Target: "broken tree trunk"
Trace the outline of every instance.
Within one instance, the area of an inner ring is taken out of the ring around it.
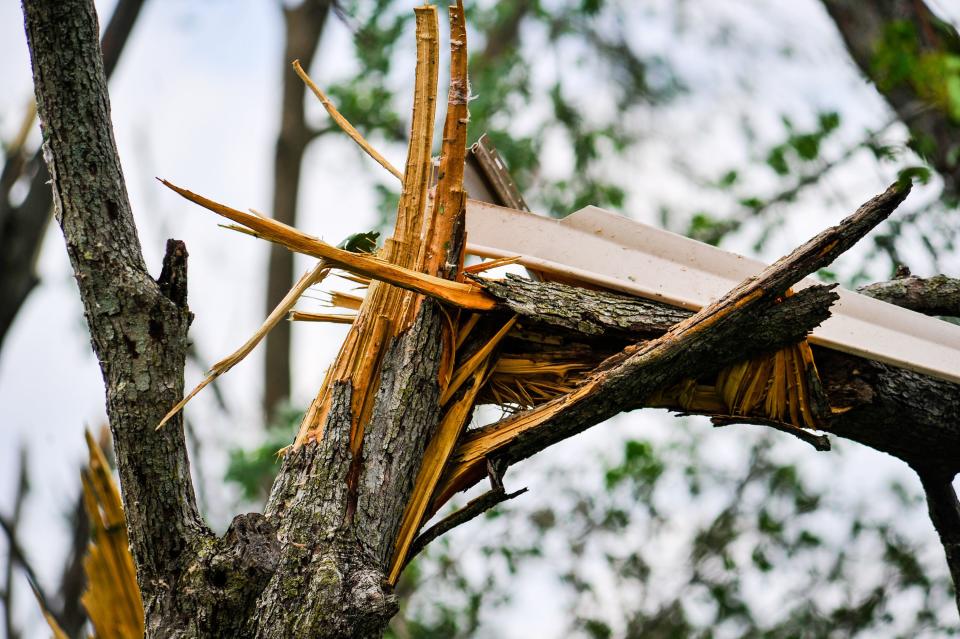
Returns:
[[[856,436],[905,457],[922,444],[874,413],[914,412],[914,422],[933,412],[930,396],[902,397],[893,386],[899,371],[860,363],[840,381],[818,373],[812,355],[796,345],[827,315],[834,296],[829,287],[811,287],[791,296],[789,286],[833,260],[894,210],[909,190],[897,185],[709,307],[693,315],[605,293],[555,285],[467,279],[463,266],[463,172],[467,122],[466,43],[462,5],[451,6],[451,76],[437,192],[429,197],[438,51],[435,8],[417,8],[418,59],[412,133],[395,233],[376,257],[337,249],[281,223],[226,207],[174,186],[176,192],[234,221],[248,232],[372,281],[344,344],[283,463],[264,514],[238,515],[223,538],[214,538],[196,513],[179,415],[155,431],[164,413],[180,399],[186,338],[185,248],[172,241],[160,280],[150,278],[143,264],[110,128],[108,100],[96,40],[96,20],[91,0],[47,0],[24,3],[37,92],[58,212],[104,377],[131,542],[150,637],[372,637],[381,635],[398,606],[391,587],[410,557],[438,534],[508,497],[499,477],[508,466],[617,413],[640,407],[680,382],[695,393],[700,382],[714,383],[750,357],[768,358],[770,351],[787,352],[765,375],[793,386],[789,411],[775,425],[808,435],[799,414],[816,410],[831,430]],[[450,495],[489,475],[495,487],[460,513],[417,536],[429,517]],[[476,402],[500,402],[516,414],[479,429],[466,428]],[[954,451],[951,435],[931,425],[915,431]],[[949,387],[926,387],[929,393],[950,393]],[[866,385],[843,391],[866,374]]]

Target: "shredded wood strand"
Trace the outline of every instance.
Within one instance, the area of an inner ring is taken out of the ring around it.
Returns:
[[[318,322],[323,322],[337,324],[352,324],[356,318],[356,314],[334,313],[313,313],[293,310],[287,318],[291,321]]]
[[[474,369],[470,377],[470,383],[465,393],[461,396],[448,408],[441,421],[437,434],[430,442],[424,454],[423,462],[416,478],[413,491],[406,507],[397,539],[388,580],[390,584],[395,584],[404,565],[410,546],[423,523],[436,485],[460,435],[466,427],[466,423],[471,414],[476,396],[483,381],[489,360],[485,360],[482,364]]]
[[[311,90],[324,107],[332,119],[359,147],[388,171],[403,182],[403,174],[396,168],[365,139],[356,129],[335,107],[332,102],[312,80],[300,64],[299,60],[295,60],[292,64],[297,74],[301,79]]]
[[[265,239],[285,246],[292,251],[328,260],[331,265],[364,276],[433,297],[459,307],[488,312],[496,307],[496,301],[478,286],[443,279],[402,267],[372,256],[339,249],[276,220],[260,217],[231,208],[177,186],[165,180],[160,180],[164,185],[178,193],[184,198],[255,231]]]
[[[321,282],[326,277],[330,269],[325,260],[321,259],[313,268],[306,272],[290,290],[273,310],[256,332],[237,350],[213,365],[208,375],[167,413],[157,426],[157,430],[161,428],[186,405],[189,401],[214,380],[228,371],[247,356],[263,339],[288,313],[307,289]]]
[[[139,639],[144,634],[144,613],[133,560],[129,550],[125,519],[118,491],[111,477],[109,467],[99,446],[90,434],[86,432],[89,460],[88,467],[82,474],[83,498],[91,524],[91,541],[84,562],[84,569],[87,579],[87,588],[81,598],[97,637],[104,639]]]

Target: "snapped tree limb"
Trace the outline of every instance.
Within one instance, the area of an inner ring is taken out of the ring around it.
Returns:
[[[908,185],[894,184],[882,194],[870,200],[838,225],[826,230],[768,268],[757,277],[746,280],[721,299],[681,322],[657,339],[629,347],[603,364],[591,377],[572,392],[533,409],[467,434],[454,454],[451,465],[435,496],[434,510],[454,493],[472,485],[481,478],[488,457],[506,464],[515,463],[608,418],[629,407],[637,407],[652,392],[686,377],[694,377],[751,355],[763,340],[763,334],[770,323],[769,313],[791,301],[781,299],[791,285],[832,261],[893,212],[910,190]],[[819,307],[803,322],[794,322],[794,330],[801,326],[797,340],[826,317],[826,307]],[[801,299],[824,292],[812,286],[792,297]]]

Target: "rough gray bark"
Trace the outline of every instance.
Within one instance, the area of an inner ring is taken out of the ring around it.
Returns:
[[[384,584],[398,527],[426,446],[439,421],[437,378],[442,318],[437,304],[427,300],[410,330],[401,335],[385,354],[373,414],[364,434],[364,458],[356,496],[347,491],[347,478],[352,460],[349,452],[350,412],[350,385],[338,384],[322,441],[305,445],[287,456],[267,505],[267,517],[277,523],[279,538],[286,541],[276,573],[259,600],[250,635],[258,637],[308,636],[313,637],[380,636],[397,608],[396,598]]]
[[[304,0],[297,6],[283,6],[285,42],[282,61],[283,81],[280,128],[277,136],[273,172],[273,203],[272,213],[275,219],[289,225],[295,225],[303,156],[307,147],[317,134],[307,123],[305,115],[305,86],[288,65],[294,60],[300,60],[303,67],[309,70],[332,4],[329,0]],[[280,403],[288,399],[290,390],[290,322],[281,322],[266,337],[264,373],[264,409],[268,420]],[[292,253],[283,247],[272,245],[270,250],[265,301],[265,313],[269,314],[284,297],[294,282]]]
[[[162,432],[153,430],[166,410],[182,396],[187,330],[192,317],[186,303],[186,250],[181,242],[169,241],[161,275],[156,281],[147,273],[136,232],[113,136],[95,12],[92,0],[25,0],[23,7],[46,158],[50,174],[56,218],[62,229],[107,391],[107,411],[114,442],[131,545],[146,612],[148,637],[199,636],[197,631],[227,621],[235,625],[237,592],[263,585],[244,562],[230,562],[229,558],[256,544],[240,543],[237,534],[215,541],[197,514],[180,417],[175,418]],[[237,570],[248,576],[240,587],[216,588],[238,581]],[[255,552],[247,564],[260,558]],[[260,535],[273,544],[276,538]]]
[[[81,2],[24,2],[24,12],[44,141],[44,152],[51,175],[56,217],[62,228],[96,351],[108,390],[107,405],[129,514],[147,524],[130,535],[144,584],[163,576],[199,527],[180,424],[158,435],[152,429],[168,403],[174,402],[182,391],[186,336],[191,317],[186,305],[186,251],[181,243],[170,242],[159,281],[148,275],[137,237],[112,134],[106,84],[98,46],[96,17],[91,6]]]
[[[561,328],[588,336],[627,337],[637,339],[661,334],[677,323],[691,316],[693,312],[664,304],[614,292],[585,289],[552,282],[540,282],[508,274],[504,280],[474,279],[499,301],[502,307],[539,324]]]
[[[865,76],[873,81],[879,91],[911,132],[913,139],[912,146],[920,151],[943,178],[945,192],[954,197],[960,196],[960,165],[955,158],[955,150],[960,144],[960,123],[953,121],[941,105],[933,104],[928,96],[922,95],[908,82],[894,83],[879,75],[874,63],[878,44],[892,21],[902,20],[912,25],[919,39],[918,53],[945,52],[960,53],[960,40],[955,29],[935,16],[922,0],[821,0],[836,25],[853,60]]]
[[[0,346],[24,302],[38,282],[35,266],[41,243],[52,212],[52,194],[48,184],[50,176],[40,150],[26,162],[22,150],[6,158],[0,177]],[[117,64],[145,0],[119,0],[102,37],[102,51],[105,75],[109,79]],[[22,174],[31,176],[29,190],[23,201],[14,207],[10,199],[10,190]]]

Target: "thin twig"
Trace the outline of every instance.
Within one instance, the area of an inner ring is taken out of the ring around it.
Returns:
[[[7,538],[10,557],[11,561],[20,566],[32,588],[34,589],[44,609],[50,610],[49,599],[41,588],[35,571],[19,541],[16,536],[16,528],[15,524],[5,517],[0,515],[0,527],[4,532]]]
[[[156,427],[158,430],[182,409],[195,395],[221,375],[227,372],[234,366],[245,358],[280,321],[286,317],[288,313],[307,289],[323,280],[330,271],[330,267],[325,260],[321,259],[310,271],[306,272],[271,313],[257,331],[237,350],[225,358],[213,365],[209,374],[168,412]]]
[[[11,528],[7,530],[8,538],[8,559],[5,566],[4,585],[2,596],[5,626],[7,635],[10,639],[14,639],[20,636],[19,630],[15,628],[13,620],[13,570],[16,539],[16,527],[21,515],[23,504],[29,491],[29,484],[27,472],[26,448],[21,445],[19,456],[19,467],[16,492],[11,520]]]
[[[410,550],[406,558],[407,564],[430,543],[440,536],[456,527],[468,522],[499,504],[512,499],[528,491],[526,487],[512,493],[507,493],[502,487],[488,491],[469,502],[462,508],[449,515],[417,536],[411,545]]]
[[[753,416],[712,416],[711,421],[714,426],[720,427],[738,424],[749,424],[769,427],[791,435],[812,446],[819,451],[831,451],[831,445],[827,436],[814,433],[779,421]]]

